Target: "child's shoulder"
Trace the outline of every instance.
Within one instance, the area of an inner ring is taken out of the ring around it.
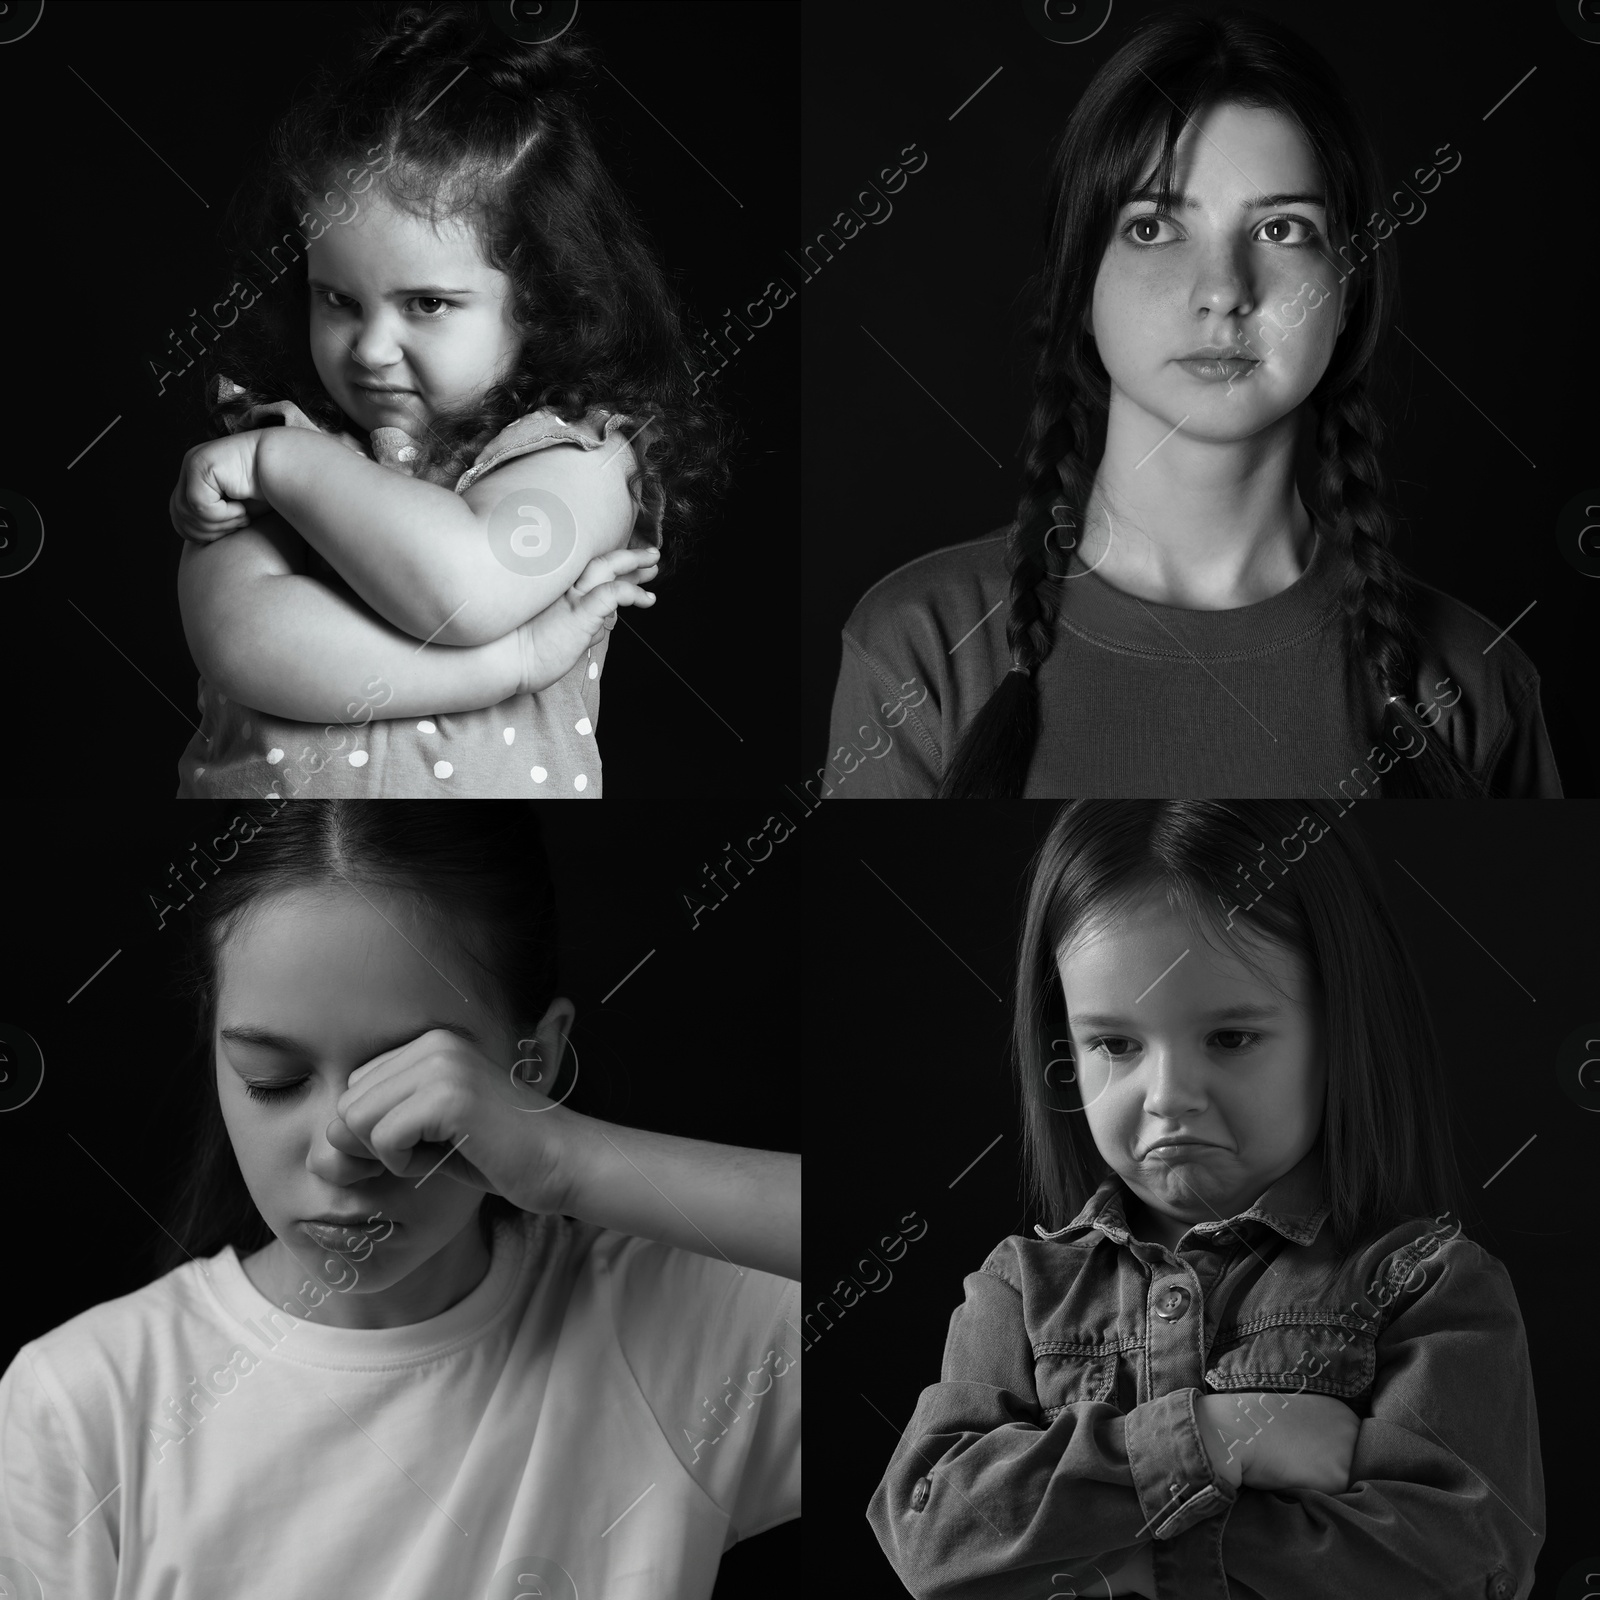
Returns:
[[[640,457],[653,436],[648,419],[637,421],[629,416],[594,406],[582,417],[569,423],[554,409],[542,408],[526,413],[501,429],[478,451],[477,456],[455,485],[456,492],[462,492],[485,474],[509,459],[556,445],[573,444],[586,451],[633,446]]]
[[[75,1410],[123,1392],[133,1375],[152,1366],[152,1352],[209,1315],[200,1276],[208,1264],[189,1261],[136,1290],[89,1307],[21,1347],[7,1373],[8,1382],[24,1382],[28,1388],[42,1388],[52,1401],[75,1400]]]

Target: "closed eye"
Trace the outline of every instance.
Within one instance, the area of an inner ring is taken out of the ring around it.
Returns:
[[[268,1103],[284,1101],[293,1096],[309,1082],[308,1078],[287,1085],[245,1084],[246,1094],[255,1101]]]
[[[1121,1062],[1131,1060],[1140,1048],[1138,1042],[1122,1036],[1099,1036],[1087,1042],[1087,1050],[1100,1052],[1109,1061]],[[1209,1037],[1212,1041],[1237,1041],[1228,1043],[1217,1043],[1215,1047],[1227,1054],[1242,1054],[1258,1045],[1264,1036],[1258,1031],[1235,1029],[1224,1029],[1213,1032]],[[1110,1046],[1127,1046],[1126,1050],[1111,1049]]]

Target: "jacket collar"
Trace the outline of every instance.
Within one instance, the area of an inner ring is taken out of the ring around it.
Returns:
[[[1322,1197],[1322,1162],[1320,1139],[1294,1167],[1284,1174],[1243,1211],[1230,1218],[1216,1218],[1193,1225],[1192,1232],[1202,1235],[1223,1233],[1248,1220],[1258,1221],[1300,1247],[1310,1246],[1332,1208]],[[1050,1233],[1035,1223],[1035,1234],[1046,1240],[1065,1239],[1073,1241],[1093,1228],[1122,1246],[1133,1242],[1124,1204],[1133,1194],[1118,1173],[1111,1170],[1074,1220],[1063,1228]]]

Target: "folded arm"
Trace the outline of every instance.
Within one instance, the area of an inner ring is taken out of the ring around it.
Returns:
[[[634,462],[631,447],[620,441],[594,452],[563,444],[515,458],[476,481],[464,495],[380,465],[307,428],[264,429],[255,462],[260,495],[386,620],[415,638],[450,645],[479,645],[501,638],[560,598],[594,556],[627,544],[636,511],[626,483]]]
[[[1361,1421],[1345,1494],[1241,1492],[1225,1527],[1221,1551],[1227,1572],[1262,1595],[1290,1591],[1314,1600],[1357,1594],[1384,1596],[1434,1592],[1526,1595],[1532,1584],[1535,1559],[1545,1537],[1544,1493],[1535,1400],[1527,1342],[1511,1280],[1501,1264],[1468,1239],[1456,1238],[1416,1264],[1393,1303],[1393,1315],[1376,1340],[1376,1368],[1368,1414]]]
[[[1018,1592],[1104,1594],[1108,1576],[1116,1593],[1145,1593],[1144,1580],[1152,1575],[1151,1540],[1171,1538],[1208,1518],[1226,1515],[1238,1492],[1214,1472],[1195,1418],[1196,1389],[1177,1390],[1121,1413],[1109,1402],[1075,1401],[1046,1423],[1036,1387],[1035,1362],[1018,1290],[993,1271],[968,1274],[965,1303],[952,1316],[941,1382],[925,1388],[867,1511],[869,1521],[887,1558],[910,1593],[959,1600],[995,1594],[1008,1584]]]
[[[375,614],[352,595],[339,592],[304,572],[304,546],[281,518],[271,514],[246,529],[208,545],[184,544],[177,581],[184,631],[197,668],[228,697],[271,715],[304,722],[365,721],[371,715],[390,718],[473,710],[495,705],[519,691],[521,672],[518,642],[514,635],[474,647],[426,646]]]

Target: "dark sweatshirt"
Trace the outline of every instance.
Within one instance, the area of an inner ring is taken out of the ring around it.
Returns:
[[[1024,797],[1360,797],[1377,794],[1381,773],[1408,756],[1400,750],[1374,747],[1348,671],[1340,590],[1348,559],[1319,537],[1308,569],[1287,590],[1255,604],[1228,610],[1193,610],[1152,603],[1118,590],[1074,559],[1065,579],[1054,649],[1036,674],[1041,727],[1024,791]],[[870,588],[847,619],[820,794],[826,798],[932,797],[957,740],[1011,665],[1004,632],[1010,600],[1004,530],[977,541],[936,550],[903,565]],[[1499,797],[1560,797],[1562,792],[1540,709],[1537,672],[1509,634],[1464,604],[1429,586],[1419,584],[1413,616],[1421,647],[1411,711]]]

